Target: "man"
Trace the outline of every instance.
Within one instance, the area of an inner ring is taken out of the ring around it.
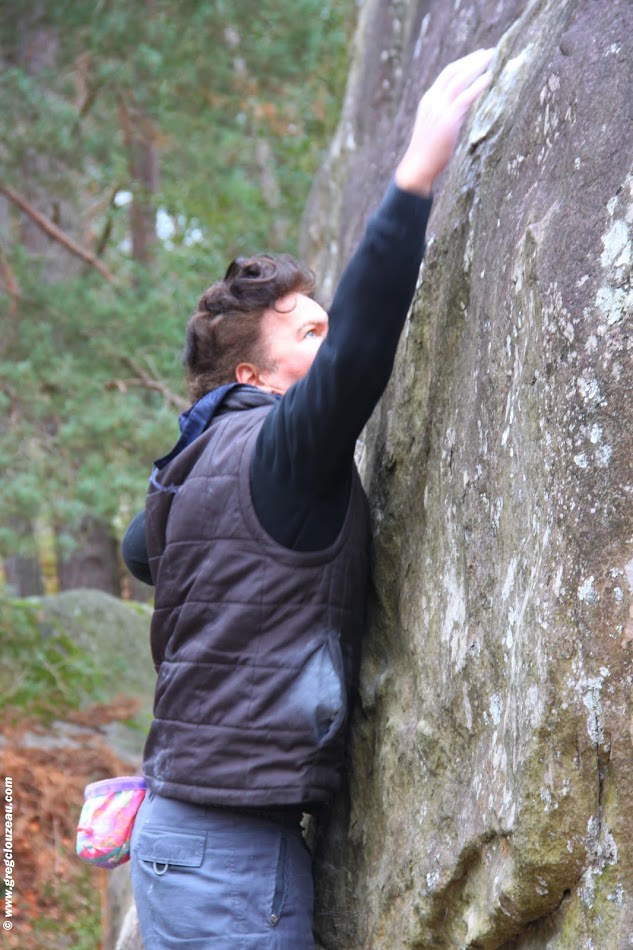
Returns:
[[[419,271],[433,183],[449,160],[469,108],[488,83],[492,51],[480,50],[445,68],[419,105],[410,141],[389,188],[343,276],[328,315],[312,298],[313,276],[288,256],[258,255],[233,261],[224,278],[204,292],[187,328],[185,362],[193,408],[181,418],[182,437],[170,453],[155,464],[145,514],[134,520],[124,542],[124,555],[133,572],[156,585],[151,641],[158,676],[153,721],[145,748],[144,772],[149,791],[136,819],[131,848],[133,885],[146,948],[313,950],[311,862],[298,828],[302,812],[317,812],[338,788],[342,766],[349,692],[358,668],[367,578],[369,528],[366,502],[353,462],[354,443],[386,386]]]

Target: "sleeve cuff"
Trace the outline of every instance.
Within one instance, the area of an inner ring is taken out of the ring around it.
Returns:
[[[432,196],[427,198],[400,189],[392,179],[386,191],[382,201],[375,215],[376,223],[387,227],[391,233],[425,232],[433,202]]]

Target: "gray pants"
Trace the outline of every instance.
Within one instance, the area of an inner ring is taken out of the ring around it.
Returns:
[[[310,855],[297,824],[284,823],[160,797],[148,792],[135,820],[131,842],[131,868],[133,888],[145,950],[167,950],[186,947],[190,950],[314,950],[312,931],[313,891]]]

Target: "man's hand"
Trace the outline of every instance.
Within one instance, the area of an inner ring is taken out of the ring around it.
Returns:
[[[488,70],[495,53],[494,49],[486,50],[480,49],[446,66],[430,89],[423,96],[419,104],[409,145],[395,172],[395,181],[399,188],[425,196],[430,195],[434,181],[447,164],[453,153],[460,132],[468,112],[475,99],[486,89],[491,80],[491,74]]]

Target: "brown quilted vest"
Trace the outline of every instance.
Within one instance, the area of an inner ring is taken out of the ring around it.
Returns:
[[[152,652],[158,673],[153,721],[145,747],[144,771],[148,787],[163,796],[205,804],[256,807],[317,804],[328,799],[338,786],[343,759],[349,690],[357,670],[367,585],[369,529],[366,500],[355,469],[345,523],[334,545],[319,552],[295,552],[276,543],[261,526],[251,502],[249,478],[251,458],[257,436],[271,405],[226,413],[215,418],[208,429],[157,475],[162,490],[151,486],[146,508],[147,542],[156,595],[151,631]]]

